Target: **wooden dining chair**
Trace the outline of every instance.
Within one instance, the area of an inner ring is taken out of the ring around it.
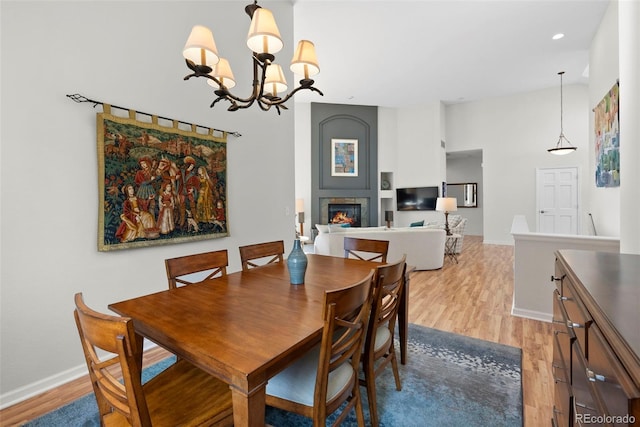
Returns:
[[[169,289],[175,289],[179,284],[186,285],[213,278],[227,275],[228,257],[228,253],[226,249],[173,258],[165,260],[165,264],[168,281]]]
[[[384,263],[386,263],[389,245],[389,241],[348,237],[344,237],[344,257],[347,258],[353,257],[361,260],[374,261]]]
[[[284,243],[281,239],[280,241],[267,242],[243,246],[239,247],[240,256],[242,265],[242,270],[244,271],[265,265],[283,261],[284,247]]]
[[[382,265],[376,268],[371,306],[371,312],[366,334],[362,360],[364,376],[359,383],[367,388],[371,426],[378,427],[379,421],[376,394],[375,378],[391,363],[397,391],[402,390],[394,344],[394,334],[398,311],[405,281],[406,267],[406,255],[403,255],[402,259],[395,263]]]
[[[363,406],[359,388],[358,374],[364,335],[369,317],[373,271],[367,277],[353,285],[342,289],[325,292],[323,309],[324,323],[322,341],[304,356],[269,380],[266,389],[266,403],[271,406],[296,413],[312,419],[314,427],[325,426],[326,418],[344,405],[343,409],[333,425],[340,425],[353,408],[355,409],[358,425],[364,426]]]
[[[76,293],[74,314],[100,415],[102,426],[131,426],[138,427],[219,425],[226,426],[233,424],[233,416],[231,392],[228,385],[183,360],[174,363],[143,385],[141,381],[143,338],[134,331],[133,321],[129,318],[102,314],[91,309],[84,303],[82,293]]]

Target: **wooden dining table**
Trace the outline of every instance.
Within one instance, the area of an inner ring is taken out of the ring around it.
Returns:
[[[320,341],[323,327],[322,306],[325,291],[346,287],[360,280],[379,264],[367,261],[309,254],[304,285],[291,285],[285,261],[246,271],[242,271],[202,282],[110,304],[109,308],[120,315],[132,318],[136,332],[230,385],[232,393],[234,426],[263,426],[265,421],[265,388],[268,380],[301,356]],[[407,307],[408,288],[400,308],[399,323],[402,361],[406,353]]]

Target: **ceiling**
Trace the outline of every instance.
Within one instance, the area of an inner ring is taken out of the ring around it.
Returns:
[[[509,95],[560,86],[558,72],[564,71],[563,84],[588,84],[589,49],[593,38],[609,4],[610,0],[504,0],[498,1],[476,0],[395,0],[391,1],[339,0],[292,0],[294,5],[294,39],[310,39],[315,43],[321,71],[315,78],[317,87],[325,93],[323,97],[309,91],[301,91],[296,96],[296,101],[396,107],[423,105],[436,101],[448,104]],[[566,36],[559,40],[552,40],[552,36],[560,32]]]

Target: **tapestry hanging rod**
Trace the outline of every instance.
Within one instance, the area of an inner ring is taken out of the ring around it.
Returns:
[[[152,114],[147,113],[136,110],[136,113],[151,117],[156,117],[165,120],[176,122],[190,126],[195,126],[199,128],[206,129],[213,131],[221,132],[232,135],[236,137],[240,137],[242,136],[239,132],[235,131],[227,131],[210,127],[186,122]],[[104,106],[103,102],[90,99],[80,94],[75,93],[77,94],[67,95],[66,96],[77,103],[93,103],[94,108],[99,104]],[[122,110],[126,111],[130,111],[131,109],[114,105],[112,104],[108,104],[113,108]]]

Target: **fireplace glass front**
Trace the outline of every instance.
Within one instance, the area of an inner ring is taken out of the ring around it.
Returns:
[[[361,204],[328,204],[328,216],[330,224],[348,224],[352,227],[361,227]]]

